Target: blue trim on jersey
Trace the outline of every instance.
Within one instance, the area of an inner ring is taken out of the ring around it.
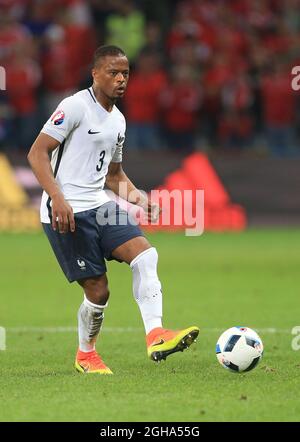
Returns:
[[[61,161],[64,149],[65,144],[65,140],[60,144],[59,148],[58,155],[55,167],[54,173],[54,178],[56,178]],[[51,198],[50,195],[46,203],[48,210],[48,215],[51,222],[52,222],[52,212],[50,204],[51,202]]]
[[[96,100],[93,95],[89,87],[88,89],[87,89],[91,97],[95,103],[97,103]]]

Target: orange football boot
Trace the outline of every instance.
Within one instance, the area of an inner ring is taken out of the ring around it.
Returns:
[[[95,373],[107,375],[108,374],[114,374],[105,364],[95,350],[90,352],[83,352],[78,349],[75,362],[75,367],[78,372],[83,373]]]
[[[190,346],[194,342],[195,342],[200,330],[197,326],[193,326],[182,330],[176,331],[165,329],[159,327],[155,328],[148,333],[146,337],[147,348],[147,352],[149,357],[156,362],[160,362],[163,358],[164,361],[168,355],[180,351],[182,351]]]

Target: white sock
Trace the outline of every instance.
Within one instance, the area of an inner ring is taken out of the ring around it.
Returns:
[[[107,305],[107,303],[103,306],[94,304],[88,300],[84,293],[84,300],[80,307],[78,311],[78,325],[79,345],[79,349],[84,352],[89,352],[95,350],[95,346],[98,335],[100,331],[104,316],[104,309]]]
[[[133,293],[139,307],[144,324],[146,335],[154,328],[158,327],[162,327],[162,299],[161,284],[157,275],[157,269],[158,255],[155,248],[151,247],[138,255],[130,264],[133,275]]]

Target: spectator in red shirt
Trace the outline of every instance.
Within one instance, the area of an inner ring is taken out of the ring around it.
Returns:
[[[242,72],[240,73],[236,72],[236,77],[225,84],[222,90],[222,104],[223,112],[219,119],[218,130],[219,140],[221,147],[230,148],[234,148],[239,150],[251,146],[253,139],[254,122],[250,112],[254,97],[251,90],[249,78]]]
[[[200,91],[198,82],[196,82],[196,77],[189,66],[181,65],[179,66],[174,66],[172,73],[172,80],[163,90],[160,96],[160,100],[165,134],[168,147],[175,150],[181,150],[187,152],[193,151],[195,146],[195,141],[198,118],[198,112],[200,105]]]
[[[291,88],[290,71],[285,64],[278,62],[274,66],[274,70],[262,79],[261,85],[261,89],[265,126],[268,144],[273,153],[278,156],[286,156],[289,152],[289,147],[293,147],[294,139],[294,127],[296,109],[295,102],[295,97]]]
[[[158,98],[161,92],[164,88],[166,84],[166,76],[163,70],[160,68],[158,54],[151,51],[145,51],[140,54],[138,59],[136,68],[130,79],[127,89],[124,102],[127,121],[126,144],[129,148],[143,148],[156,149],[160,146],[159,137],[159,105]]]
[[[55,17],[55,22],[47,28],[45,35],[45,48],[42,59],[43,73],[43,80],[46,91],[45,103],[46,102],[45,110],[47,114],[52,113],[58,103],[64,98],[77,90],[81,80],[85,77],[89,63],[96,46],[93,32],[86,23],[78,23],[71,5],[60,8]]]
[[[59,102],[68,95],[72,95],[76,90],[77,80],[72,74],[72,66],[71,59],[67,44],[65,31],[62,26],[56,25],[51,25],[46,32],[45,39],[46,44],[42,59],[43,79],[43,85],[45,89],[45,112],[48,114],[53,112]]]
[[[21,43],[23,46],[23,50],[29,53],[32,48],[32,37],[30,33],[26,27],[20,24],[14,19],[9,10],[0,10],[0,66],[10,62],[14,55],[16,49]]]
[[[219,117],[222,110],[222,90],[225,84],[226,84],[234,79],[234,73],[228,59],[227,55],[222,53],[216,53],[212,63],[203,75],[204,96],[203,107],[204,110],[203,115],[203,131],[209,142],[213,146],[218,144],[217,136]]]
[[[9,101],[13,116],[12,123],[11,144],[21,149],[28,150],[37,135],[37,89],[40,83],[41,73],[38,64],[27,55],[23,50],[23,46],[20,46],[16,52],[15,56],[6,67],[7,89],[6,93]]]
[[[243,148],[251,146],[252,142],[253,130],[253,121],[250,115],[246,111],[241,112],[237,112],[235,109],[231,109],[223,114],[220,120],[218,128],[218,132],[220,147],[227,149],[233,149],[240,152]]]

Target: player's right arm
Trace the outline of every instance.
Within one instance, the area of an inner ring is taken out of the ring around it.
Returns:
[[[65,199],[54,177],[49,157],[50,153],[57,148],[60,142],[49,135],[45,133],[40,133],[33,144],[27,157],[31,167],[41,186],[50,197],[52,201],[52,226],[55,231],[58,224],[58,229],[60,233],[65,233],[70,229],[73,233],[75,230],[75,224],[73,210],[72,208]]]

